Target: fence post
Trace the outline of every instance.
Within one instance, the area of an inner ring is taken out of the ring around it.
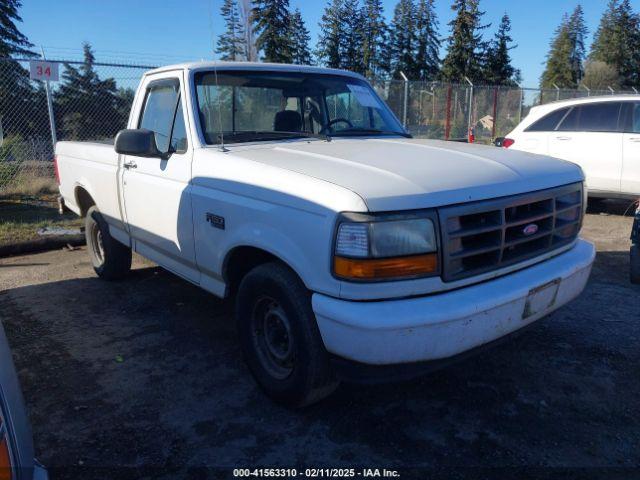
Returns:
[[[473,126],[472,122],[473,108],[474,85],[466,75],[464,78],[468,83],[470,86],[469,102],[468,121],[468,125],[467,132],[470,132]]]
[[[408,103],[409,89],[409,80],[404,73],[401,71],[399,72],[402,77],[404,81],[404,90],[403,113],[403,125],[406,130],[407,126]]]
[[[451,119],[451,106],[452,88],[452,84],[449,84],[447,91],[446,115],[445,132],[445,140],[449,140],[450,135]]]
[[[560,98],[560,88],[554,83],[552,83],[553,86],[556,90],[556,100],[558,101]]]
[[[492,141],[495,137],[496,132],[497,116],[498,93],[498,91],[499,87],[494,87],[494,91],[493,110],[493,114],[492,135]]]
[[[57,140],[55,121],[52,101],[49,82],[47,79],[45,82],[45,87],[47,103],[50,126],[51,135],[52,143],[52,151],[55,152],[55,147]],[[41,54],[43,60],[46,60],[44,49],[41,45]]]
[[[520,99],[518,113],[518,122],[519,124],[522,120],[522,116],[524,99],[524,90],[519,84],[520,94]]]
[[[610,90],[612,96],[613,95],[615,94],[615,90],[610,86],[606,87]]]

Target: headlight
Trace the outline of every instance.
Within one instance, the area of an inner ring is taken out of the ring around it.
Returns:
[[[336,234],[333,268],[334,274],[338,277],[350,280],[368,281],[410,278],[434,275],[439,273],[437,250],[437,237],[435,224],[432,218],[385,215],[379,217],[346,213],[344,220],[339,223]]]

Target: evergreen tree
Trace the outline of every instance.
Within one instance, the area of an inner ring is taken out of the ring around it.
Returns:
[[[440,45],[440,40],[438,36],[438,22],[434,7],[434,0],[419,0],[417,5],[416,18],[416,41],[415,68],[417,76],[420,80],[430,80],[435,78],[439,71],[440,63],[439,53]]]
[[[0,4],[0,57],[5,58],[18,55],[25,57],[29,57],[35,55],[30,49],[33,45],[28,41],[27,37],[20,32],[16,26],[15,22],[22,22],[22,18],[18,15],[18,10],[21,6],[21,0],[3,0]]]
[[[456,11],[456,16],[449,24],[452,33],[448,39],[448,51],[443,63],[441,75],[446,80],[456,82],[463,82],[465,76],[475,83],[482,83],[482,69],[487,45],[482,39],[481,31],[488,28],[490,24],[482,25],[481,20],[484,13],[479,10],[479,0],[454,0],[452,10]]]
[[[342,13],[341,18],[343,19],[344,31],[344,36],[340,45],[340,52],[342,68],[359,73],[365,73],[365,65],[363,59],[363,45],[364,41],[362,27],[363,20],[361,16],[361,10],[359,4],[359,0],[344,0],[342,8]]]
[[[252,15],[254,26],[254,32],[257,36],[256,41],[256,46],[258,50],[263,52],[263,57],[266,62],[286,63],[291,63],[293,59],[293,43],[290,36],[291,30],[291,19],[289,11],[289,0],[253,0],[253,6]]]
[[[416,8],[413,0],[399,0],[396,5],[391,23],[391,37],[390,41],[391,57],[391,68],[394,78],[401,78],[400,72],[404,73],[408,78],[416,78],[418,70],[415,57],[416,43]]]
[[[361,13],[362,49],[362,58],[365,75],[370,78],[377,78],[382,77],[389,71],[389,67],[385,53],[389,36],[388,28],[385,21],[382,0],[365,0]]]
[[[342,44],[345,32],[345,28],[343,24],[341,15],[344,13],[344,0],[332,0],[326,7],[319,25],[320,33],[317,48],[316,55],[320,62],[330,68],[342,68]]]
[[[579,85],[584,75],[584,62],[586,54],[585,42],[585,38],[587,34],[587,29],[584,20],[584,15],[582,7],[578,4],[569,19],[568,25],[571,51],[570,57],[570,61],[572,73],[576,86]]]
[[[218,37],[216,53],[219,55],[221,60],[228,61],[242,61],[247,59],[247,47],[245,34],[236,0],[224,0],[221,9],[221,15],[225,23],[225,32]]]
[[[591,61],[603,62],[613,67],[616,71],[622,86],[627,88],[640,86],[640,17],[634,13],[628,0],[610,0],[595,34],[589,57]]]
[[[501,85],[512,86],[517,84],[520,79],[520,72],[512,66],[509,51],[516,47],[509,44],[513,41],[510,35],[511,27],[509,16],[505,13],[502,18],[499,26],[494,38],[491,42],[487,51],[484,77],[486,82],[491,85]]]
[[[546,66],[541,78],[541,88],[553,88],[557,86],[561,88],[576,88],[571,61],[572,50],[571,45],[571,35],[569,29],[569,17],[565,14],[560,25],[556,30],[550,44],[550,50],[547,55]]]
[[[309,48],[309,43],[311,39],[309,32],[306,27],[303,19],[300,10],[296,9],[291,18],[291,35],[293,42],[293,48],[292,59],[294,64],[305,65],[309,65],[312,63],[311,54]]]
[[[585,53],[584,40],[587,32],[584,22],[582,9],[579,4],[570,17],[565,14],[560,25],[557,29],[551,42],[550,50],[547,56],[546,66],[541,78],[541,84],[543,88],[578,88],[584,73],[584,61]]]
[[[121,117],[125,110],[123,102],[130,101],[130,95],[123,91],[118,92],[114,78],[101,79],[95,69],[95,58],[90,45],[86,42],[83,46],[84,62],[78,67],[68,64],[64,65],[65,69],[60,87],[55,93],[54,97],[56,111],[61,114],[62,126],[60,138],[77,139],[111,138],[126,124],[126,120]]]
[[[29,72],[16,61],[9,59],[19,57],[32,57],[36,55],[29,50],[33,46],[28,40],[17,28],[16,23],[23,22],[18,13],[21,4],[21,0],[3,0],[0,4],[0,57],[7,59],[0,63],[0,111],[4,135],[30,135],[37,128],[36,119],[43,117],[35,113],[37,99],[42,97],[34,95],[36,92],[29,79]]]

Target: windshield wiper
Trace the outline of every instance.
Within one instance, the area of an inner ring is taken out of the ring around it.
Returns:
[[[369,135],[373,134],[378,135],[396,135],[401,136],[407,138],[413,138],[411,134],[404,132],[393,131],[389,130],[371,129],[347,129],[332,133],[335,136],[362,135]]]
[[[225,140],[240,141],[263,140],[274,140],[286,138],[316,138],[328,141],[331,141],[331,137],[326,134],[317,134],[309,132],[299,131],[239,131],[235,132],[227,132],[223,134],[219,134],[217,138],[220,141],[223,137]]]

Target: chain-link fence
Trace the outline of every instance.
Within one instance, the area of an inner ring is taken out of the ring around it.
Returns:
[[[0,191],[11,189],[18,184],[31,182],[35,179],[53,179],[53,140],[101,140],[113,138],[118,131],[126,126],[135,89],[143,72],[154,67],[150,65],[136,65],[93,62],[89,64],[77,60],[55,61],[59,67],[59,81],[49,83],[49,93],[44,82],[29,79],[29,59],[0,59],[0,130],[2,141],[0,148]],[[48,101],[53,112],[53,122],[50,121]]]
[[[53,178],[53,140],[99,140],[110,139],[126,125],[135,89],[143,72],[155,66],[142,63],[108,62],[55,59],[59,66],[59,81],[49,83],[49,100],[44,82],[29,80],[29,59],[0,59],[0,130],[2,141],[0,148],[0,192],[9,189],[16,184],[36,178]],[[410,132],[416,137],[455,140],[467,140],[470,127],[474,132],[476,141],[487,143],[497,137],[505,135],[525,117],[532,106],[562,99],[599,95],[611,95],[613,91],[564,90],[558,89],[546,90],[413,81],[373,80],[373,85]],[[49,122],[48,99],[53,110],[53,122]]]
[[[495,86],[479,86],[436,82],[373,81],[374,87],[412,134],[417,137],[467,141],[470,129],[474,130],[475,142],[490,143],[494,138],[507,135],[528,113],[533,106],[566,99],[617,94],[637,94],[637,91],[628,91],[573,89],[539,89]]]

